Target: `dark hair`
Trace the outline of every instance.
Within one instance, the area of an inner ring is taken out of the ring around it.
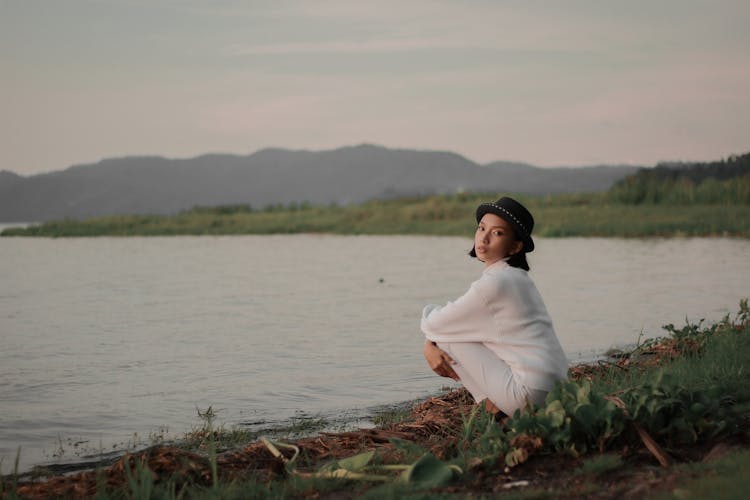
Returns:
[[[526,252],[523,251],[513,255],[507,260],[507,264],[513,267],[517,267],[526,271],[530,271],[530,267],[526,258]],[[470,257],[477,258],[476,252],[474,247],[468,254]]]
[[[507,261],[508,265],[522,269],[526,271],[530,271],[530,267],[526,258],[526,252],[522,250],[522,251],[512,255]],[[476,251],[473,246],[468,254],[470,257],[477,258]],[[518,237],[514,229],[513,229],[514,237],[518,242]]]
[[[530,267],[526,258],[526,252],[520,252],[513,255],[509,258],[507,262],[509,266],[520,268],[526,271],[530,271]]]

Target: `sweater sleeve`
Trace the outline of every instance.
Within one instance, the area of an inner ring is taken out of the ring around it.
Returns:
[[[424,308],[421,323],[421,328],[427,339],[436,342],[494,342],[498,340],[498,332],[487,304],[488,285],[487,280],[483,278],[474,282],[466,293],[457,299],[442,306],[430,304]]]

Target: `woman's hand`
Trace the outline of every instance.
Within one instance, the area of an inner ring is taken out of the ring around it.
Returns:
[[[450,356],[431,341],[426,341],[424,347],[423,354],[428,364],[433,371],[440,376],[450,378],[457,381],[460,379],[451,366],[455,363]]]

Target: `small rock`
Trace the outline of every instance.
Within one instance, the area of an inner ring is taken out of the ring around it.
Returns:
[[[525,487],[529,485],[529,481],[525,480],[521,480],[512,482],[503,485],[503,489],[510,489],[514,488]]]

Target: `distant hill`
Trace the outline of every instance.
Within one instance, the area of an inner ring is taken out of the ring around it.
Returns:
[[[514,187],[509,191],[532,194],[549,194],[573,192],[592,192],[605,191],[620,179],[637,171],[639,167],[624,165],[573,167],[541,168],[522,163],[495,162],[486,166],[495,170],[499,178],[506,184]]]
[[[454,153],[392,149],[366,144],[326,151],[298,151],[279,149],[265,149],[248,156],[214,154],[188,159],[168,159],[160,157],[129,157],[103,160],[95,164],[74,166],[62,171],[23,177],[8,171],[0,171],[0,221],[44,221],[65,218],[79,219],[102,215],[147,213],[170,214],[194,207],[234,204],[248,204],[259,209],[270,204],[301,202],[316,204],[351,204],[376,199],[468,191],[544,194],[607,190],[618,180],[638,170],[636,166],[608,166],[565,168],[540,168],[521,163],[497,162],[482,166]]]
[[[5,187],[10,186],[18,182],[23,180],[24,178],[19,175],[12,172],[3,169],[0,173],[0,191]]]

